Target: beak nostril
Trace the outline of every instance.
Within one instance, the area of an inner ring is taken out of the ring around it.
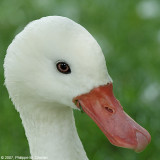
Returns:
[[[104,107],[108,112],[113,113],[113,109],[112,109],[108,107]]]

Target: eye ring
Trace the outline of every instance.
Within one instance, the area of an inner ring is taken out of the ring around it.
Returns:
[[[57,62],[56,66],[58,71],[64,74],[68,74],[71,73],[71,70],[69,66],[66,62],[62,61],[58,61],[60,62]]]

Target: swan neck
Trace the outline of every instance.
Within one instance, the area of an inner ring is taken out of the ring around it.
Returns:
[[[77,131],[75,126],[75,122],[72,109],[70,107],[62,106],[46,106],[42,107],[33,107],[31,112],[28,106],[25,111],[20,111],[20,115],[25,129],[25,131],[29,144],[31,156],[47,157],[48,160],[88,160],[88,159],[84,150],[81,142],[78,136]]]

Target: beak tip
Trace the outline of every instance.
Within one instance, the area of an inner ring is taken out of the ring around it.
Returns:
[[[150,142],[151,141],[151,137],[149,133],[147,131],[147,135],[145,135],[137,131],[136,133],[137,143],[137,147],[135,148],[135,152],[142,152]]]

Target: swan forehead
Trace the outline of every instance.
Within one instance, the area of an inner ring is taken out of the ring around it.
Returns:
[[[80,61],[80,60],[84,61],[83,64],[89,60],[91,61],[89,62],[95,61],[95,65],[100,59],[101,63],[105,63],[105,62],[101,49],[96,41],[88,31],[80,25],[71,20],[67,18],[61,17],[46,17],[32,22],[15,38],[13,45],[12,43],[12,49],[22,49],[23,51],[23,55],[26,54],[28,58],[33,58],[32,56],[36,57],[43,56],[42,58],[46,57],[52,59],[63,59],[72,60],[72,61],[76,60]]]

